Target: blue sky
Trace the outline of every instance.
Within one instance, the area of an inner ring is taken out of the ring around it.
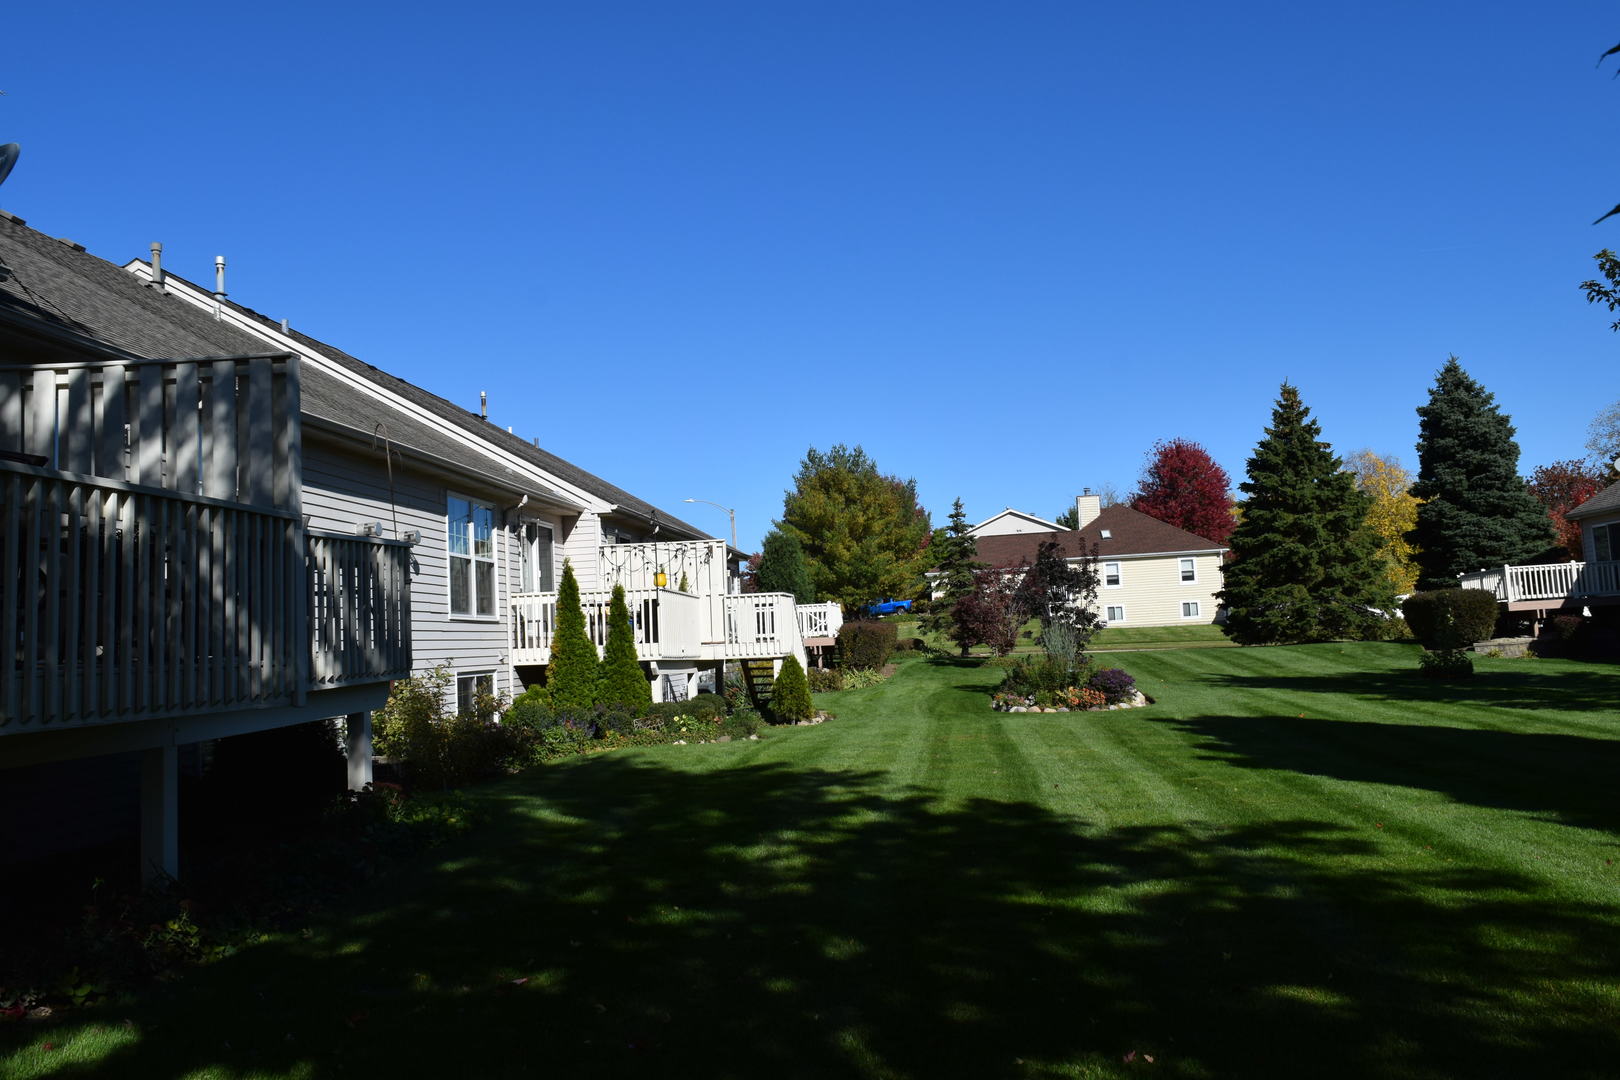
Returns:
[[[1611,321],[1576,290],[1599,247],[1620,245],[1620,218],[1589,224],[1620,198],[1614,136],[1620,85],[1594,61],[1620,34],[1612,5],[1494,3],[1206,4],[694,3],[488,4],[73,5],[8,12],[0,139],[24,145],[0,206],[118,263],[162,240],[170,269],[207,281],[214,254],[227,255],[232,297],[473,409],[487,389],[493,420],[722,536],[726,518],[687,495],[736,507],[741,545],[756,547],[807,447],[861,442],[885,471],[913,477],[937,524],[960,495],[975,520],[1009,505],[1052,516],[1083,486],[1130,490],[1155,439],[1195,438],[1239,481],[1283,379],[1296,383],[1338,451],[1367,446],[1415,465],[1416,412],[1448,353],[1490,389],[1518,426],[1522,468],[1582,454],[1587,422],[1620,393]]]

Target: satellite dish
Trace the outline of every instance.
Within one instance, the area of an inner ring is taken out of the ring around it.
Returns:
[[[4,182],[14,166],[20,154],[20,145],[14,142],[0,145],[0,183]]]

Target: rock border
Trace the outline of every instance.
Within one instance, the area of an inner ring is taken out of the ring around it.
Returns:
[[[1021,705],[1007,705],[992,701],[992,711],[1011,713],[1069,713],[1117,711],[1144,707],[1154,704],[1153,700],[1138,689],[1134,689],[1130,701],[1091,708],[1045,707],[1035,705],[1031,702]]]

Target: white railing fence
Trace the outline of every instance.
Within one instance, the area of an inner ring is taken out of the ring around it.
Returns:
[[[797,611],[800,633],[803,638],[828,637],[835,637],[843,623],[841,605],[834,603],[797,604]]]
[[[656,576],[661,568],[666,576],[665,588],[678,591],[683,579],[688,587],[684,590],[701,598],[700,640],[718,643],[722,638],[725,614],[723,599],[729,588],[726,543],[720,540],[685,541],[602,545],[599,550],[599,579],[607,591],[617,584],[632,592],[657,589]]]
[[[308,599],[311,633],[311,685],[318,688],[409,677],[411,665],[410,610],[410,547],[406,542],[313,531],[307,534]]]
[[[803,648],[793,595],[785,593],[753,593],[730,595],[724,598],[726,611],[724,657],[737,659],[797,654],[803,663]]]
[[[261,507],[297,510],[301,489],[299,368],[296,357],[271,355],[213,359],[70,362],[32,366],[0,365],[0,450],[22,455],[44,468]]]
[[[700,598],[673,589],[626,590],[626,600],[639,659],[695,658],[700,655],[699,620]],[[511,602],[513,664],[548,664],[556,629],[558,593],[554,592],[515,594]],[[611,591],[591,591],[580,594],[587,637],[600,651],[607,643]]]
[[[1460,587],[1483,589],[1492,593],[1498,600],[1507,602],[1556,601],[1572,603],[1586,597],[1620,594],[1620,561],[1577,563],[1506,566],[1460,575]]]

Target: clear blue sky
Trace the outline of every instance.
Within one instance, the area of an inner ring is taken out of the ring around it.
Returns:
[[[1576,289],[1600,246],[1620,246],[1620,218],[1589,224],[1620,198],[1615,135],[1620,85],[1594,61],[1620,37],[1620,12],[1604,3],[904,3],[306,4],[276,5],[22,5],[6,13],[0,139],[24,145],[0,206],[119,263],[164,242],[166,266],[205,281],[215,253],[228,256],[231,296],[471,408],[488,389],[493,420],[722,536],[725,516],[684,496],[736,506],[741,544],[756,547],[807,447],[861,442],[885,471],[913,477],[937,524],[959,494],[975,520],[1009,505],[1053,516],[1084,486],[1130,490],[1155,439],[1198,439],[1239,480],[1283,379],[1296,383],[1340,452],[1366,446],[1415,464],[1416,408],[1449,352],[1492,391],[1518,426],[1522,468],[1582,454],[1587,422],[1620,392],[1619,339]]]

